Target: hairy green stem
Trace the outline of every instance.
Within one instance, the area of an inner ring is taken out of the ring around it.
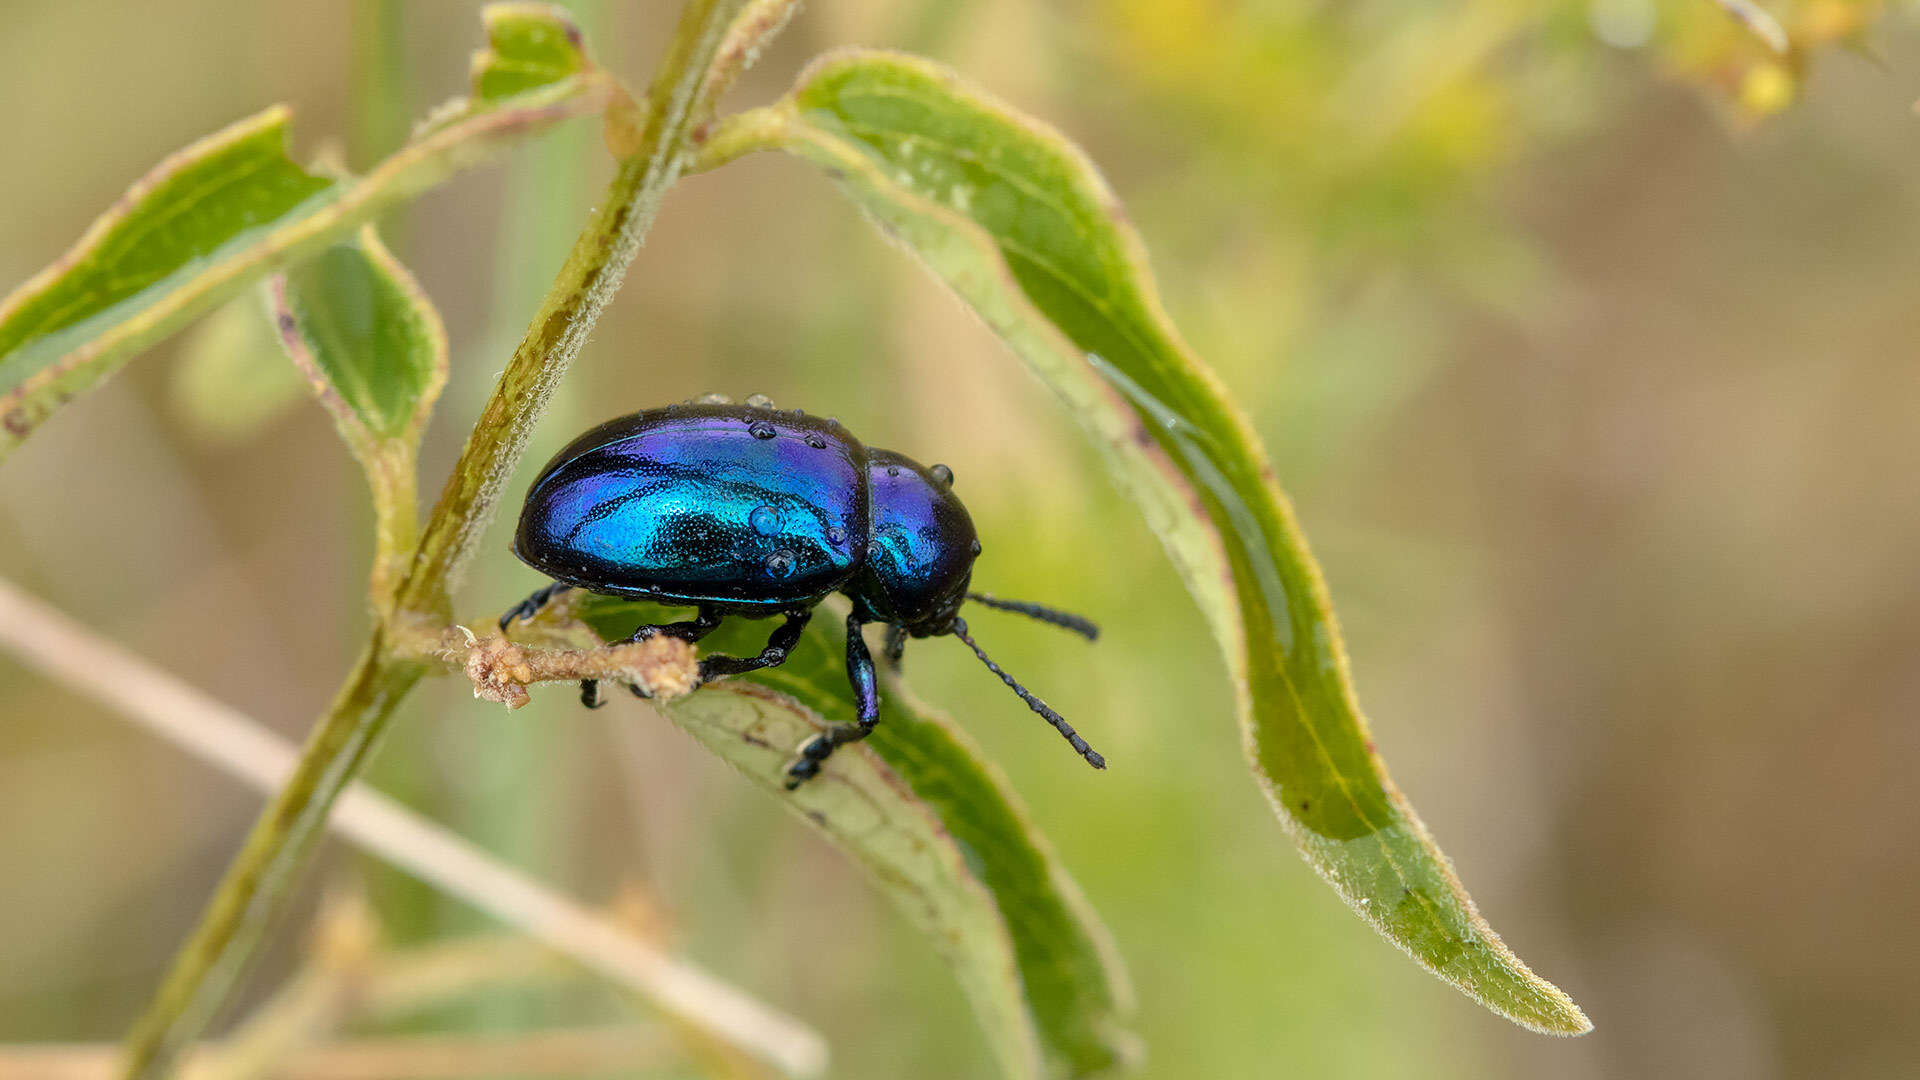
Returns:
[[[687,172],[695,174],[713,170],[749,153],[780,148],[792,120],[792,104],[784,100],[775,104],[751,109],[727,117],[712,126],[687,166]]]
[[[182,1051],[193,1043],[227,995],[289,889],[287,880],[305,864],[335,798],[362,766],[393,708],[428,668],[420,662],[393,659],[384,627],[377,627],[327,713],[309,737],[296,770],[257,821],[149,1007],[128,1036],[126,1076],[136,1078],[164,1076]]]
[[[431,517],[402,596],[401,610],[441,617],[449,611],[448,593],[497,506],[501,486],[517,462],[531,428],[607,302],[612,298],[656,213],[660,197],[680,176],[694,102],[727,30],[745,0],[690,0],[664,62],[647,96],[642,133],[637,150],[622,161],[606,195],[572,250],[490,398]]]
[[[638,146],[620,165],[608,191],[577,241],[477,423],[414,552],[393,613],[377,625],[345,685],[313,731],[295,773],[257,822],[152,1002],[129,1036],[125,1075],[136,1080],[165,1075],[221,1004],[310,853],[322,823],[340,792],[361,769],[398,703],[427,668],[395,652],[393,640],[407,626],[427,619],[443,624],[451,619],[450,590],[499,502],[499,493],[552,391],[620,283],[657,211],[661,196],[680,176],[694,103],[743,0],[689,0],[651,90]]]

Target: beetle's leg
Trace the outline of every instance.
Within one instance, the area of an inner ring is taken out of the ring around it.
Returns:
[[[711,655],[700,659],[699,673],[702,682],[718,676],[734,675],[779,665],[784,662],[812,616],[811,609],[801,608],[785,612],[785,621],[771,633],[767,644],[757,657],[745,658],[722,655]]]
[[[709,634],[721,624],[722,616],[710,607],[701,606],[695,619],[676,623],[647,625],[639,627],[625,640],[629,643],[663,635],[682,639],[690,643],[697,642]]]
[[[840,746],[866,738],[877,724],[879,707],[874,665],[862,633],[862,624],[856,616],[848,615],[846,658],[848,675],[856,701],[856,722],[849,724],[838,724],[804,742],[799,750],[799,756],[786,770],[785,787],[790,791],[819,773],[822,764]]]
[[[559,582],[554,582],[536,591],[502,615],[497,623],[503,635],[511,623],[517,619],[524,620],[531,619],[556,596],[571,589],[572,585]]]
[[[888,625],[885,641],[884,654],[892,670],[896,671],[900,668],[908,638],[907,632],[904,626],[896,623]]]
[[[599,694],[599,681],[595,679],[583,679],[580,683],[580,700],[582,705],[589,709],[596,709],[605,704]]]
[[[723,617],[712,608],[701,606],[694,620],[668,624],[652,624],[639,627],[626,639],[627,643],[645,640],[658,636],[676,637],[691,643],[697,642],[709,634],[721,624]],[[650,694],[637,684],[626,684],[635,697],[650,698]],[[593,692],[595,702],[588,702],[586,685],[583,681],[582,702],[590,707],[597,707],[598,694],[597,686]]]

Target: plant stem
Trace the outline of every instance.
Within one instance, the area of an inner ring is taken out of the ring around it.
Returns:
[[[794,1076],[816,1075],[824,1068],[825,1044],[816,1033],[687,962],[676,959],[602,915],[589,910],[393,800],[356,782],[346,786],[326,824],[352,844],[525,934],[556,954],[635,992],[683,1026],[742,1049]],[[283,787],[299,760],[294,746],[252,720],[110,642],[0,578],[0,649],[270,796]]]
[[[577,241],[490,398],[432,514],[402,596],[402,610],[444,618],[450,608],[447,595],[497,507],[501,487],[518,459],[533,425],[606,303],[615,293],[657,211],[662,195],[680,176],[694,102],[726,31],[745,0],[691,0],[647,99],[641,137],[636,151],[621,162],[605,196]]]
[[[309,856],[320,826],[343,788],[360,770],[399,701],[427,669],[423,663],[395,656],[390,642],[410,623],[451,621],[450,589],[497,507],[501,487],[516,463],[534,423],[633,259],[665,192],[679,176],[694,104],[730,25],[745,0],[688,0],[652,87],[637,148],[620,164],[607,193],[577,241],[478,421],[419,541],[394,611],[376,627],[337,698],[313,730],[293,777],[260,817],[151,1004],[128,1038],[127,1077],[142,1080],[169,1072],[180,1049],[194,1041],[223,999]]]
[[[695,156],[688,162],[687,171],[695,174],[710,171],[749,153],[779,148],[792,120],[793,107],[790,100],[783,100],[772,105],[750,109],[727,117],[712,126],[701,143]]]
[[[195,1040],[228,993],[281,903],[291,892],[291,878],[308,860],[322,823],[349,780],[357,774],[394,707],[426,670],[425,664],[388,657],[385,626],[377,626],[333,704],[308,739],[294,773],[261,815],[154,998],[128,1037],[126,1075],[137,1080],[167,1074],[180,1051]]]

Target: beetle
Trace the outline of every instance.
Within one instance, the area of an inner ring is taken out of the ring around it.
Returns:
[[[838,591],[853,602],[846,623],[846,667],[856,706],[854,722],[835,725],[803,743],[784,773],[789,791],[813,777],[838,747],[866,738],[879,718],[875,668],[861,629],[870,622],[887,624],[885,656],[897,665],[908,639],[953,634],[1095,769],[1106,761],[1061,716],[997,665],[974,640],[958,610],[965,601],[1025,615],[1096,639],[1099,631],[1089,620],[1042,606],[969,592],[973,563],[982,550],[970,516],[953,491],[953,472],[943,465],[924,466],[894,451],[867,447],[833,419],[780,410],[757,394],[741,405],[716,397],[633,413],[594,427],[561,450],[533,480],[512,543],[515,556],[554,580],[500,617],[502,633],[568,589],[697,609],[693,620],[641,626],[628,641],[666,634],[696,643],[731,616],[782,619],[757,657],[707,655],[698,662],[701,681],[772,667],[784,662],[821,600]],[[581,684],[581,701],[591,708],[601,704],[596,681]]]

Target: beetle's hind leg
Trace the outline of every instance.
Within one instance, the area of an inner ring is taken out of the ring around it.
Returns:
[[[504,634],[512,622],[519,620],[528,620],[534,617],[555,597],[573,588],[575,586],[555,581],[532,593],[525,599],[503,614],[498,621],[499,630]]]
[[[854,723],[836,725],[806,741],[800,748],[798,758],[787,766],[785,784],[786,790],[793,790],[819,773],[822,764],[838,747],[865,739],[877,724],[879,706],[874,665],[862,633],[862,624],[855,615],[849,615],[846,624],[846,664],[856,704],[856,719]],[[893,637],[889,635],[889,656],[892,652]]]
[[[902,624],[888,624],[885,640],[884,655],[891,671],[898,672],[901,666],[908,637],[906,629]]]
[[[713,609],[704,606],[699,608],[695,619],[674,623],[644,625],[638,628],[626,639],[628,643],[647,640],[657,636],[675,637],[692,643],[701,640],[720,625],[723,617]]]

